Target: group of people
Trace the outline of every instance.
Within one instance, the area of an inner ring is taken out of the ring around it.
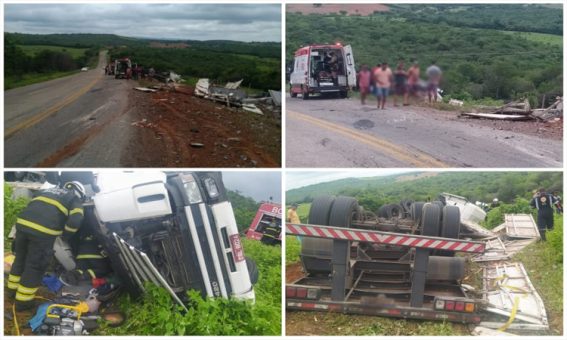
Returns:
[[[394,72],[390,68],[387,62],[380,63],[371,69],[366,65],[362,65],[358,75],[358,84],[362,106],[366,104],[366,98],[368,94],[374,94],[377,98],[377,105],[378,109],[385,109],[386,101],[392,90],[394,94],[394,106],[398,106],[398,97],[402,97],[404,106],[409,105],[409,96],[418,96],[422,89],[420,83],[420,68],[419,63],[415,60],[411,60],[411,65],[406,71],[404,60],[400,60]],[[429,103],[437,101],[439,85],[442,77],[442,71],[434,60],[426,70],[427,82],[426,89]]]

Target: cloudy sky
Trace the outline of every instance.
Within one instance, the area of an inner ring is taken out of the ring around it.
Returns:
[[[246,196],[251,197],[257,201],[267,201],[271,195],[274,202],[281,203],[281,173],[277,171],[246,172],[238,171],[222,171],[223,182],[228,189],[237,190]]]
[[[286,174],[286,190],[289,190],[314,184],[328,182],[340,179],[356,177],[356,178],[365,177],[371,177],[384,176],[415,171],[416,170],[384,170],[345,171],[288,171]]]
[[[281,9],[280,4],[115,4],[5,4],[4,32],[13,32],[37,34],[66,33],[83,33],[116,34],[121,36],[169,39],[208,40],[269,41],[281,41]]]

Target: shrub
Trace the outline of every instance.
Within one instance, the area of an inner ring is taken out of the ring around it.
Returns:
[[[15,223],[18,215],[27,205],[29,201],[27,198],[22,198],[12,199],[13,189],[9,184],[4,184],[4,241],[4,249],[10,249],[10,243],[7,237],[12,227]]]
[[[534,209],[530,205],[528,200],[519,197],[515,199],[514,204],[502,204],[498,207],[494,208],[488,212],[484,224],[485,228],[491,229],[503,223],[505,214],[534,214]]]

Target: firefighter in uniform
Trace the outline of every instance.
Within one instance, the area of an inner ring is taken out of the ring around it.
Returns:
[[[553,195],[546,193],[545,189],[542,188],[534,195],[530,203],[531,206],[537,209],[538,213],[537,218],[537,224],[540,234],[542,241],[546,241],[546,230],[552,230],[554,226],[554,211],[553,207],[555,202],[554,201]]]
[[[270,223],[264,230],[264,232],[261,239],[261,242],[268,245],[273,245],[278,243],[278,239],[280,235],[281,231],[281,227],[277,224],[274,217],[273,216]]]
[[[77,254],[75,258],[76,262],[76,269],[65,273],[61,275],[60,280],[67,285],[78,285],[82,281],[91,281],[92,279],[104,277],[111,272],[111,268],[108,257],[100,244],[92,234],[88,230],[81,235],[77,235],[78,241]]]
[[[22,311],[35,307],[35,296],[53,253],[53,246],[56,237],[61,236],[66,240],[77,232],[83,219],[83,202],[85,198],[85,190],[82,184],[78,182],[68,182],[61,188],[54,188],[43,190],[35,197],[19,215],[16,221],[15,258],[8,279],[9,296],[15,297],[15,306],[17,311]]]

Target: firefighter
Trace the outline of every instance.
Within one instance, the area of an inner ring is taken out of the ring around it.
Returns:
[[[264,230],[263,237],[262,235],[261,242],[268,245],[273,245],[278,243],[278,239],[281,232],[281,226],[278,225],[274,217],[272,217],[270,223]]]
[[[542,241],[546,241],[546,230],[552,230],[554,226],[554,200],[553,195],[546,193],[545,189],[541,188],[534,195],[530,203],[531,206],[537,209],[538,213],[537,218],[537,224],[540,234]]]
[[[61,188],[54,188],[43,190],[35,197],[19,215],[16,221],[15,257],[8,281],[9,297],[15,297],[15,307],[17,311],[24,311],[35,307],[35,296],[53,253],[53,246],[56,237],[61,236],[66,240],[77,232],[83,219],[83,203],[85,199],[85,190],[82,184],[78,182],[68,182]]]
[[[60,280],[67,285],[78,285],[80,281],[90,281],[93,279],[105,277],[111,270],[109,260],[101,245],[91,233],[87,231],[84,235],[77,235],[79,239],[78,241],[77,254],[75,258],[76,262],[76,269],[65,273],[61,275]]]

